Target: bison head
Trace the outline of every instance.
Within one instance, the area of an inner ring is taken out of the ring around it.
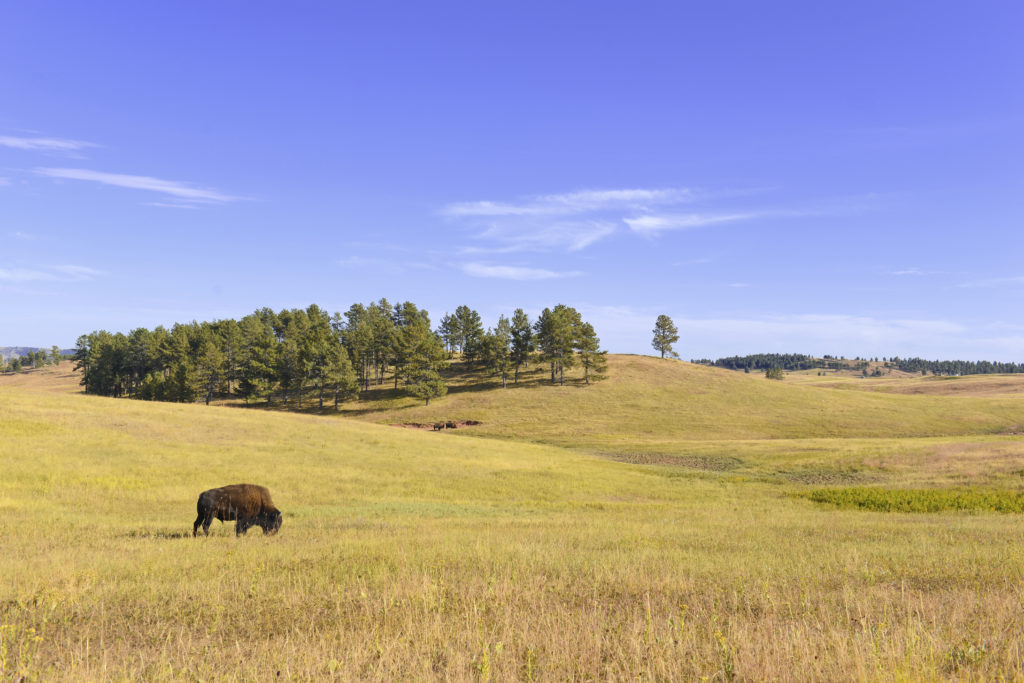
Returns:
[[[281,512],[277,510],[263,512],[260,517],[260,525],[263,529],[265,534],[271,535],[277,533],[281,526],[283,521],[283,517]]]

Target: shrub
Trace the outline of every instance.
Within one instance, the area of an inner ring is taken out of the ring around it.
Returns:
[[[847,487],[818,489],[801,495],[817,503],[828,504],[847,509],[853,508],[887,512],[900,512],[921,513],[951,511],[971,511],[1013,513],[1024,512],[1024,492],[964,488],[958,489],[888,489],[869,487]]]

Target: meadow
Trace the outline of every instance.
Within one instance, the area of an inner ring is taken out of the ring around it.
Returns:
[[[85,680],[331,679],[414,680],[869,680],[1021,678],[1024,674],[1024,528],[1018,515],[983,505],[912,514],[856,504],[858,491],[902,491],[913,500],[964,490],[982,501],[1018,497],[1022,489],[1024,404],[1014,378],[989,378],[1004,388],[937,393],[796,377],[781,382],[673,361],[612,356],[607,380],[591,386],[545,387],[537,375],[506,391],[453,381],[452,394],[427,406],[379,391],[334,416],[119,400],[80,395],[66,367],[0,380],[0,679]],[[235,537],[231,525],[215,523],[209,538],[191,538],[196,496],[205,488],[243,481],[267,485],[286,517],[279,535]],[[477,420],[480,426],[436,433],[387,425],[440,419]]]

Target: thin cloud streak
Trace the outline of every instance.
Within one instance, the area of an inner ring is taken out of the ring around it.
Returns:
[[[624,221],[633,232],[647,236],[653,236],[669,230],[681,230],[692,229],[716,224],[733,222],[752,219],[764,214],[749,213],[705,214],[692,213],[677,215],[647,215],[634,218],[625,218]]]
[[[39,138],[0,136],[0,146],[30,151],[73,152],[84,149],[98,147],[99,145],[89,142],[74,140],[54,138]]]
[[[104,274],[100,271],[86,266],[76,265],[45,266],[45,269],[33,268],[0,268],[0,282],[62,281],[82,281],[91,280]]]
[[[53,280],[57,278],[54,275],[43,271],[19,268],[0,268],[0,282],[19,282],[40,281]]]
[[[1024,285],[1024,276],[1013,276],[1009,277],[993,278],[982,280],[962,283],[955,286],[958,288],[964,288],[968,289],[979,288],[995,288],[1007,286],[1019,286]]]
[[[183,202],[196,203],[220,203],[238,200],[242,198],[225,194],[213,189],[197,187],[185,182],[165,180],[146,176],[110,173],[86,169],[60,168],[36,168],[35,173],[42,176],[59,179],[83,180],[118,187],[156,192],[170,196]]]
[[[543,269],[526,267],[491,265],[479,263],[469,263],[462,266],[463,272],[474,277],[506,279],[520,281],[532,281],[581,276],[580,271],[559,272]]]
[[[59,265],[52,268],[65,275],[77,280],[90,280],[96,277],[103,275],[102,271],[97,270],[86,266],[74,265]]]
[[[519,203],[509,203],[489,201],[461,202],[449,204],[442,210],[443,214],[452,217],[501,217],[570,215],[621,208],[653,205],[676,204],[692,200],[693,192],[686,188],[652,189],[585,190],[568,193],[538,196]]]

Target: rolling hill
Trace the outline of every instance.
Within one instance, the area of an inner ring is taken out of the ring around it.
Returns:
[[[1018,396],[920,396],[803,385],[646,358],[614,357],[609,380],[589,387],[537,385],[542,369],[520,389],[481,388],[470,371],[454,377],[452,395],[427,408],[379,392],[345,410],[347,417],[110,399],[82,395],[67,365],[0,378],[0,577],[0,636],[7,653],[0,677],[41,679],[268,678],[411,679],[787,679],[795,669],[810,679],[988,677],[1021,674],[1019,517],[980,510],[913,515],[858,511],[817,504],[802,493],[826,483],[930,488],[984,484],[992,491],[1020,489],[1021,438],[995,434],[1019,416]],[[280,535],[234,538],[229,525],[215,525],[210,538],[190,538],[197,494],[206,488],[242,481],[267,485],[286,517]],[[437,433],[387,425],[441,417],[483,420],[480,426]]]

